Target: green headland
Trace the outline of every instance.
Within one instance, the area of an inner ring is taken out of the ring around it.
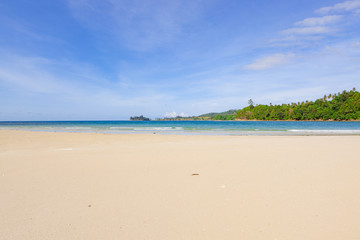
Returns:
[[[303,101],[277,105],[269,104],[268,105],[262,104],[256,104],[250,99],[247,107],[238,110],[234,109],[218,113],[210,113],[189,117],[181,117],[158,119],[156,120],[290,120],[301,120],[305,121],[318,120],[331,121],[329,120],[338,121],[343,121],[360,120],[360,93],[354,88],[349,91],[344,90],[342,93],[328,94],[314,101]]]

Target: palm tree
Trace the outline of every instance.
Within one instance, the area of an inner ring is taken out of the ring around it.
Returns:
[[[254,108],[254,103],[252,99],[250,99],[249,98],[248,103],[251,109]]]

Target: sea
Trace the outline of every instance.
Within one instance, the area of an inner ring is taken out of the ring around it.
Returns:
[[[0,121],[0,130],[19,130],[49,132],[71,132],[94,133],[121,134],[159,134],[190,135],[280,135],[360,135],[360,122],[313,121]]]

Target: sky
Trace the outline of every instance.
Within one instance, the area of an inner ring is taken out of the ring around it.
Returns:
[[[190,116],[242,108],[248,105],[248,100],[252,99],[255,104],[281,104],[321,98],[324,94],[335,93],[354,88],[360,90],[360,0],[339,1],[335,0],[241,0],[96,0],[1,0],[0,8],[0,120],[127,120],[131,116],[142,115],[152,118],[181,115]]]

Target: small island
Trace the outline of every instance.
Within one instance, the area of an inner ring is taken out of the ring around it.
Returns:
[[[141,116],[138,116],[130,117],[131,122],[132,121],[150,121],[150,118],[144,117],[142,114]]]

